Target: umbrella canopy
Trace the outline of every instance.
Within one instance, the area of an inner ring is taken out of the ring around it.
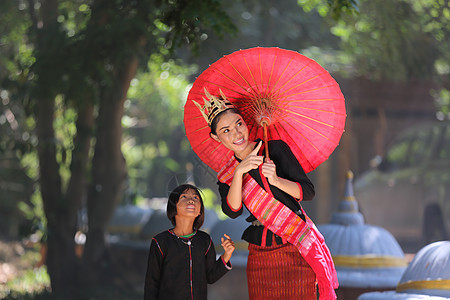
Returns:
[[[329,157],[338,144],[344,129],[346,115],[344,98],[337,83],[326,70],[313,60],[297,52],[276,48],[267,48],[257,47],[235,52],[225,56],[214,63],[196,79],[189,93],[184,112],[184,122],[187,136],[193,149],[200,158],[215,171],[219,171],[233,153],[210,137],[210,129],[194,101],[202,105],[206,98],[205,87],[210,94],[217,96],[222,92],[230,102],[241,111],[249,129],[250,139],[264,138],[263,122],[267,122],[267,135],[269,140],[283,140],[288,144],[305,171],[310,172]]]

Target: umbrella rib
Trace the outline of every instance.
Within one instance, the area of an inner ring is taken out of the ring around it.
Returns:
[[[287,89],[283,90],[281,94],[283,95],[290,91],[291,90],[297,88],[302,85],[312,80],[320,77],[323,73],[318,75],[317,75],[310,78],[301,82],[300,82],[296,85]],[[304,68],[292,76],[288,82],[286,82],[286,84],[291,80],[298,76],[299,72],[306,68],[307,66],[304,67]],[[281,86],[280,88],[282,88]]]
[[[286,132],[286,130],[283,125],[279,124],[277,125],[279,126],[274,126],[274,130],[277,132],[278,136],[281,136],[281,133],[279,129],[277,128],[280,127]],[[296,130],[301,136],[304,136],[302,137],[315,148],[317,149],[302,133]],[[298,152],[299,150],[305,158],[306,157],[303,152],[300,148],[299,146]]]
[[[291,97],[296,95],[303,94],[311,92],[318,91],[324,89],[326,89],[334,87],[334,85],[330,85],[326,86],[322,86],[317,88],[313,88],[308,90],[304,90],[296,93],[285,96],[286,97]]]
[[[319,98],[315,99],[300,99],[288,101],[291,103],[293,102],[296,103],[307,102],[330,101],[338,101],[343,100],[340,98]],[[299,106],[294,106],[297,107]]]
[[[209,138],[205,138],[204,140],[199,143],[199,145],[202,145],[206,143],[207,142],[209,142]]]
[[[277,93],[286,85],[292,80],[299,74],[309,66],[311,62],[309,62],[299,70],[292,76],[282,85],[276,90]],[[312,78],[297,85],[298,86],[303,84],[303,83],[308,81],[312,79]],[[284,91],[280,93],[280,95],[285,94],[286,91]],[[292,58],[289,63],[290,64],[292,60]],[[284,71],[283,72],[284,74]],[[280,77],[281,79],[281,76]]]
[[[260,74],[260,81],[262,85],[263,83],[263,74],[262,70],[261,55],[259,50],[258,55],[259,68]]]
[[[291,63],[293,59],[291,58],[287,64],[284,69],[281,73],[274,85],[275,88],[278,84],[278,83],[281,79],[285,73],[287,69]],[[278,92],[286,83],[284,84],[276,90],[271,91],[274,93],[277,92],[278,94]]]
[[[245,81],[247,85],[253,89],[250,84],[247,80],[241,73],[227,57],[224,58],[226,58],[228,62],[241,78]],[[243,58],[247,66],[248,69],[248,67],[247,61],[244,55]],[[241,86],[244,90],[246,90],[245,88]],[[253,75],[251,72],[252,77],[253,79]]]
[[[245,115],[247,115],[247,113],[253,116],[255,116],[257,114],[257,110],[256,107],[252,106],[241,106],[243,107],[239,107],[239,110]]]
[[[236,93],[245,97],[246,95],[242,93],[225,86],[217,84],[211,81],[205,80],[204,82],[218,87],[222,89],[223,89]],[[195,95],[205,96],[204,92],[196,92]],[[237,82],[236,85],[238,85]],[[231,97],[226,97],[229,98]],[[237,99],[236,97],[235,99]]]
[[[223,156],[219,164],[221,166],[225,165],[222,163],[225,159],[225,162],[228,158],[231,151],[232,150],[228,150]],[[217,151],[215,150],[219,148],[217,148],[212,152]]]
[[[286,123],[291,127],[302,136],[303,136],[306,141],[320,153],[325,157],[325,156],[319,148],[315,146],[312,142],[295,127],[292,124]],[[331,141],[328,137],[319,132],[313,128],[302,122],[298,121],[297,122],[304,125],[314,131],[318,134],[326,139],[326,140]]]
[[[256,90],[255,92],[254,86],[256,87],[258,86],[252,71],[249,66],[247,60],[245,56],[243,56],[243,58],[254,84],[253,86],[248,82],[244,78],[239,72],[239,74],[249,85],[249,87],[253,90],[254,94],[254,95],[259,93]],[[251,99],[253,100],[255,99]],[[254,102],[256,101],[252,101]]]
[[[269,89],[272,79],[273,75],[274,68],[277,56],[278,55],[275,55],[273,60],[271,69],[269,78],[267,88]]]
[[[251,110],[252,115],[256,116],[261,108],[262,104],[258,99],[261,95],[261,91],[259,90],[259,86],[256,80],[252,70],[249,65],[245,56],[243,56],[243,58],[247,67],[247,69],[253,81],[254,85],[252,87],[249,83],[249,87],[252,89],[253,93],[253,97],[250,97],[250,99],[254,104],[254,106],[251,106],[250,112]],[[261,68],[261,64],[260,63],[260,68],[261,72],[262,72]],[[261,78],[262,76],[262,74],[261,73]]]
[[[303,137],[305,141],[313,147],[317,152],[321,153],[321,154],[324,158],[325,156],[320,149],[316,146],[301,132],[295,127],[288,123],[285,124],[289,125],[294,130],[301,136]],[[282,129],[283,127],[283,130],[287,131],[280,123],[279,125]],[[315,130],[311,128],[305,124],[304,125],[306,126],[315,131]],[[318,134],[323,135],[321,134],[316,131]],[[277,131],[278,133],[278,130]]]
[[[218,73],[222,75],[236,85],[241,88],[246,92],[248,92],[247,91],[244,86],[241,85],[234,80],[230,77],[224,73],[219,70],[220,69],[215,68],[215,69]],[[240,73],[231,62],[227,59],[230,64],[233,68],[244,80],[248,85],[247,79],[246,81],[245,77],[244,79]],[[222,86],[217,84],[216,84],[213,82],[204,80],[207,82],[217,86]],[[229,88],[228,89],[232,91],[234,91]]]
[[[321,121],[311,117],[309,117],[303,114],[298,113],[293,111],[287,110],[288,111],[294,115],[296,115],[315,122],[332,128],[335,128],[335,126]],[[296,119],[293,120],[303,124],[302,122],[301,122]]]
[[[211,150],[210,150],[208,155],[212,155],[214,153],[219,150],[219,148],[223,145],[219,144],[216,146]],[[223,161],[230,151],[226,151],[228,152],[223,156],[222,161]],[[207,141],[206,139],[205,142]]]
[[[205,126],[204,126],[200,128],[198,128],[191,132],[199,132],[205,129],[208,129],[210,127],[207,125]]]
[[[296,108],[304,109],[307,110],[311,110],[320,112],[333,114],[338,115],[344,115],[344,114],[333,111],[322,109],[308,107],[296,106]],[[291,112],[289,113],[295,114],[300,116],[304,116],[291,110],[286,109],[286,112]]]

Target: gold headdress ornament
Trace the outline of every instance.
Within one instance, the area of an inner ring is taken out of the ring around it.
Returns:
[[[194,103],[199,109],[206,121],[209,126],[210,126],[215,117],[220,113],[226,110],[234,107],[232,103],[228,101],[226,97],[223,93],[219,88],[220,98],[212,95],[208,92],[206,88],[204,88],[205,94],[209,101],[203,97],[204,103],[204,107],[195,101],[193,101]]]

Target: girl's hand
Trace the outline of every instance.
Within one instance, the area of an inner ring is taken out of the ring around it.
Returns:
[[[241,175],[242,175],[250,171],[250,170],[258,168],[263,162],[263,156],[259,156],[258,153],[262,145],[262,141],[261,140],[258,144],[247,157],[240,162],[236,168],[235,173],[237,172]]]
[[[225,251],[222,257],[226,264],[229,261],[235,249],[235,247],[234,243],[228,235],[224,234],[225,238],[225,240],[222,236],[221,240],[221,244]]]
[[[276,173],[276,167],[274,163],[270,158],[266,158],[266,159],[262,167],[262,174],[267,178],[269,183],[274,186],[276,186],[278,187],[280,180]]]

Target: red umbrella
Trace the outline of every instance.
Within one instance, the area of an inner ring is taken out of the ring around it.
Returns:
[[[219,88],[231,103],[241,111],[249,129],[249,139],[264,138],[264,127],[262,123],[267,122],[267,136],[269,140],[279,139],[286,142],[306,172],[310,172],[327,159],[337,146],[344,129],[346,115],[344,98],[337,83],[326,70],[313,60],[293,51],[276,48],[267,48],[258,47],[237,51],[223,57],[214,63],[196,79],[189,93],[184,112],[184,122],[187,136],[193,149],[203,162],[218,172],[233,153],[210,137],[210,129],[200,111],[193,101],[203,105],[205,96],[205,87],[211,95],[220,95]]]

